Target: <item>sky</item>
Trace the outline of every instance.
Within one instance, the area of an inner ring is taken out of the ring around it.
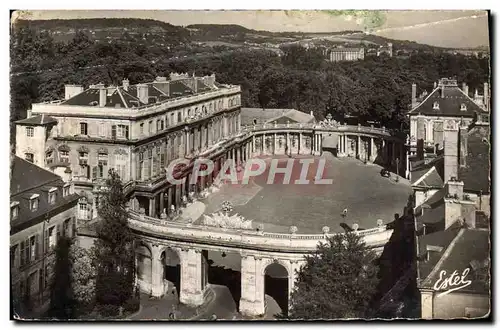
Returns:
[[[324,11],[302,10],[298,11],[242,10],[223,11],[219,10],[179,11],[153,10],[64,10],[36,10],[38,11],[21,12],[21,17],[27,19],[56,19],[93,18],[145,18],[158,20],[181,26],[192,24],[238,24],[251,29],[273,31],[328,32],[333,32],[347,30],[363,30],[367,27],[375,34],[393,39],[410,40],[426,44],[445,47],[473,47],[489,45],[488,24],[487,11],[458,10],[432,11],[417,10],[369,11]]]

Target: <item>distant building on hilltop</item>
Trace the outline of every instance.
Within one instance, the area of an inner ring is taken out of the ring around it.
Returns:
[[[365,55],[365,51],[363,47],[359,47],[355,48],[333,48],[325,50],[325,54],[328,60],[332,62],[347,61],[351,61],[364,60]]]
[[[386,54],[390,57],[394,56],[393,55],[393,44],[391,43],[387,43],[386,47],[381,45],[377,51],[377,56],[379,56],[385,53]]]

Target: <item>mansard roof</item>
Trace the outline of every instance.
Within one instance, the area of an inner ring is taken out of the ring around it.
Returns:
[[[44,125],[48,124],[57,123],[56,119],[50,116],[46,115],[36,115],[38,116],[33,116],[29,118],[22,119],[15,122],[16,124],[29,125]]]
[[[213,90],[223,88],[223,85],[215,84],[211,87],[200,79],[196,79],[196,93],[192,83],[193,77],[186,78],[168,81],[164,80],[156,80],[145,84],[148,89],[148,97],[155,97],[155,103],[174,98],[188,96]],[[147,105],[139,99],[137,92],[137,85],[131,85],[126,89],[122,86],[111,86],[105,87],[106,91],[106,103],[105,107],[132,108]],[[90,86],[89,88],[80,93],[61,103],[63,105],[88,106],[99,106],[100,93],[99,86]]]
[[[459,88],[454,80],[444,80],[442,79],[437,87],[418,105],[409,112],[410,115],[416,115],[420,114],[424,115],[439,116],[468,117],[473,117],[477,113],[487,113]],[[465,110],[461,110],[463,105],[465,105]],[[437,103],[438,108],[434,107]]]

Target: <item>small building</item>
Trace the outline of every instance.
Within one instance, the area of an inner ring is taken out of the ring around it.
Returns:
[[[294,109],[281,109],[247,108],[241,108],[241,126],[249,126],[267,124],[306,124],[316,122],[315,118],[311,111],[310,114]]]
[[[76,233],[76,219],[78,195],[74,193],[72,184],[66,183],[57,175],[17,156],[12,156],[11,165],[10,210],[10,251],[12,302],[15,314],[21,317],[34,317],[39,316],[49,307],[50,297],[50,287],[55,261],[55,247],[60,236],[74,237]]]
[[[455,225],[446,230],[423,236],[418,239],[417,282],[420,299],[421,319],[479,318],[488,316],[491,308],[490,281],[490,232],[486,229],[468,228]]]

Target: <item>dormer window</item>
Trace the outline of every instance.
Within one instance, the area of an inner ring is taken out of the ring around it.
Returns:
[[[51,150],[46,152],[46,163],[48,164],[52,164],[54,159],[53,157],[54,155],[53,156],[53,151]]]
[[[438,102],[434,102],[433,107],[434,110],[439,110],[439,103]]]
[[[25,153],[25,160],[30,162],[33,163],[34,163],[34,154],[32,153]]]
[[[55,204],[56,200],[57,193],[57,189],[58,188],[54,187],[50,189],[48,193],[48,200],[49,204]]]
[[[35,211],[38,210],[39,202],[39,195],[37,194],[33,194],[30,198],[29,203],[31,211]]]
[[[19,215],[19,202],[16,201],[11,203],[11,219],[16,219]]]
[[[63,188],[63,197],[66,197],[70,195],[70,184],[65,184]]]
[[[467,111],[467,107],[466,104],[462,103],[460,109],[462,111]]]

